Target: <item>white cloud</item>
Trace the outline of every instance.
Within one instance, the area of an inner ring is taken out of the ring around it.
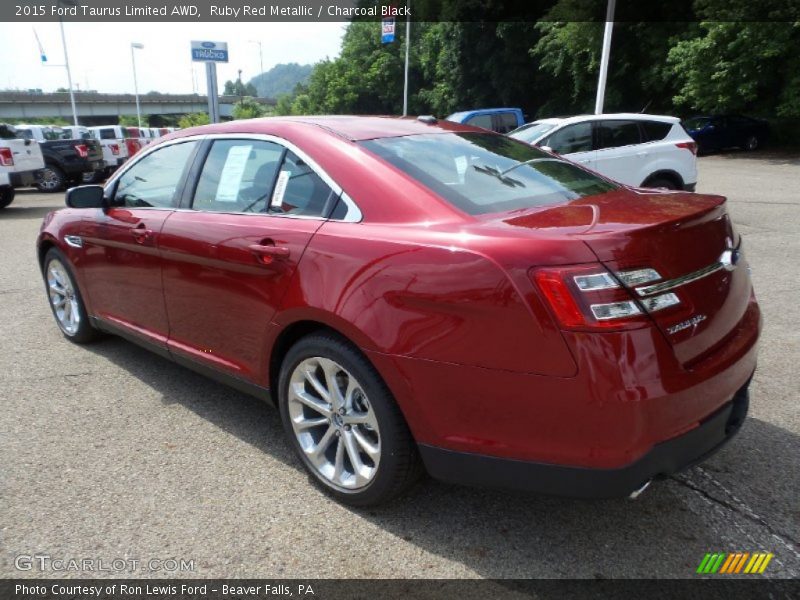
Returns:
[[[245,82],[259,72],[259,47],[248,40],[262,41],[264,70],[285,62],[310,63],[338,55],[346,23],[77,23],[65,22],[65,29],[73,81],[76,87],[110,93],[130,93],[134,91],[130,49],[130,42],[141,42],[146,48],[136,51],[136,64],[140,92],[191,93],[195,84],[199,93],[205,93],[205,71],[202,63],[192,63],[190,59],[190,41],[199,39],[228,42],[230,63],[217,65],[220,89],[225,80],[236,79],[238,69],[242,69],[242,78]],[[34,26],[47,55],[49,64],[63,64],[63,55],[58,23],[0,23],[0,36],[6,49],[0,65],[0,88],[21,89],[40,88],[47,92],[67,85],[66,69],[42,66],[33,30]]]

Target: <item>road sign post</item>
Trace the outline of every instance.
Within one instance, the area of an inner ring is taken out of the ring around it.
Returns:
[[[218,123],[220,119],[217,76],[216,71],[216,63],[221,62],[227,63],[229,59],[227,44],[226,42],[196,41],[191,41],[192,62],[205,62],[206,68],[209,119],[211,123]]]

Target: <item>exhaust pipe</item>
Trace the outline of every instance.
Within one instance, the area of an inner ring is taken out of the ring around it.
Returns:
[[[630,493],[631,494],[627,497],[631,500],[635,500],[648,488],[652,481],[653,480],[647,480],[642,486]]]

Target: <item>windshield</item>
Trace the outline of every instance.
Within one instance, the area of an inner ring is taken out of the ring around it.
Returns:
[[[363,146],[415,179],[464,212],[475,215],[523,209],[564,202],[591,195],[601,194],[613,190],[616,186],[566,161],[552,156],[531,146],[501,135],[477,133],[447,133],[377,139],[362,142]]]
[[[554,123],[532,123],[523,126],[509,133],[509,136],[528,143],[532,143],[540,139],[545,134],[557,125]]]
[[[690,130],[694,130],[701,129],[705,127],[710,123],[710,119],[706,117],[694,117],[683,121],[682,125],[685,129]]]

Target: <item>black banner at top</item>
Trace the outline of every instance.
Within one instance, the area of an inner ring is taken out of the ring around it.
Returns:
[[[0,21],[10,22],[49,21],[116,22],[309,22],[369,20],[377,21],[387,17],[417,21],[501,22],[526,21],[605,21],[609,0],[182,0],[3,0],[0,4]],[[800,21],[800,0],[616,0],[613,20],[617,22],[712,21]]]

